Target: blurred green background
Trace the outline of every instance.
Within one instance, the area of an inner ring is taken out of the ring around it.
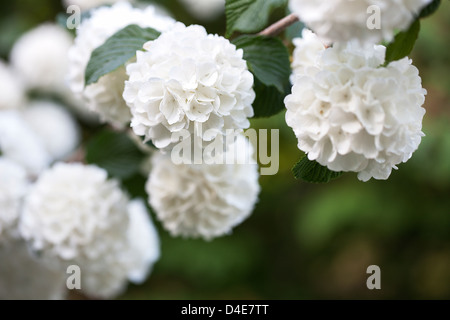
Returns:
[[[269,119],[253,120],[253,128],[280,128],[280,170],[277,175],[260,177],[262,188],[259,202],[251,217],[235,229],[233,234],[209,242],[170,237],[157,222],[161,238],[162,256],[145,285],[131,286],[121,299],[400,299],[450,299],[450,47],[449,43],[450,17],[450,1],[442,1],[442,5],[436,14],[422,21],[422,29],[412,57],[421,74],[424,86],[428,91],[425,107],[427,111],[424,124],[425,136],[419,149],[408,163],[400,165],[388,181],[359,182],[354,174],[349,174],[326,185],[313,185],[294,180],[290,170],[301,154],[296,145],[296,139],[284,121],[284,113]],[[22,33],[45,21],[55,21],[56,14],[64,11],[60,1],[42,0],[17,0],[0,3],[0,56],[6,60],[12,44]],[[155,1],[165,7],[179,20],[187,24],[201,23],[211,32],[223,33],[225,25],[224,14],[211,22],[202,22],[193,17],[176,1]],[[366,286],[366,268],[373,264],[381,267],[381,290],[368,290]]]

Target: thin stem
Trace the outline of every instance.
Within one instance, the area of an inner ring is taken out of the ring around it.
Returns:
[[[291,14],[287,16],[268,27],[259,33],[258,35],[273,36],[275,36],[282,32],[285,29],[291,25],[297,22],[300,19],[295,14]]]
[[[82,147],[80,147],[72,153],[65,162],[70,163],[78,162],[83,163],[85,163],[85,158],[86,152],[84,148]]]

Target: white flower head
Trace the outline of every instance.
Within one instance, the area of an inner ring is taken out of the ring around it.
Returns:
[[[128,212],[130,220],[129,227],[127,234],[129,249],[128,253],[129,257],[127,260],[130,264],[130,268],[128,268],[128,277],[130,281],[138,284],[144,282],[150,272],[152,267],[159,258],[160,256],[160,245],[158,233],[150,217],[144,202],[143,200],[138,199],[131,201],[128,205]]]
[[[124,291],[129,280],[136,283],[142,283],[147,277],[153,265],[159,258],[159,239],[142,201],[130,201],[119,187],[117,181],[108,179],[106,170],[90,165],[57,163],[52,169],[42,173],[26,199],[19,225],[19,230],[22,236],[29,244],[32,250],[40,253],[42,261],[51,267],[62,270],[69,264],[79,265],[82,273],[81,288],[86,295],[97,298],[115,298]]]
[[[203,27],[196,25],[187,27],[178,22],[173,29],[162,34],[159,38],[144,45],[145,52],[137,51],[137,61],[128,65],[127,72],[130,77],[125,84],[124,98],[131,109],[132,115],[131,125],[135,133],[154,143],[156,147],[169,150],[178,142],[178,138],[171,134],[187,129],[197,139],[211,141],[218,135],[225,134],[227,129],[241,129],[250,127],[248,118],[254,116],[252,105],[255,98],[253,88],[253,75],[248,71],[242,50],[238,49],[226,39],[217,35],[207,34]]]
[[[28,190],[29,184],[26,172],[23,168],[14,162],[3,157],[0,157],[0,247],[3,242],[8,240],[12,237],[17,237],[17,223],[22,207],[22,202]]]
[[[142,283],[147,277],[153,265],[159,258],[160,253],[158,236],[142,200],[134,200],[129,202],[128,207],[129,226],[121,241],[114,241],[94,259],[81,259],[80,264],[84,277],[82,280],[82,289],[85,294],[91,297],[104,298],[111,298],[116,297],[124,292],[129,280],[138,284]]]
[[[61,300],[65,298],[66,294],[66,273],[49,269],[45,264],[40,261],[33,258],[24,242],[19,240],[9,241],[6,246],[0,246],[0,299],[3,300],[9,299],[14,300]]]
[[[131,24],[136,24],[142,27],[151,27],[159,31],[164,31],[171,27],[174,23],[173,19],[159,14],[153,6],[149,6],[144,9],[140,9],[134,8],[128,3],[119,2],[110,7],[101,7],[93,10],[91,16],[82,22],[77,32],[75,43],[69,52],[69,64],[68,82],[69,86],[74,93],[81,95],[86,99],[88,108],[98,113],[103,121],[107,121],[118,127],[125,126],[131,120],[131,114],[125,102],[122,97],[126,75],[124,66],[115,71],[100,78],[98,82],[90,85],[85,88],[85,70],[90,58],[91,54],[94,50],[105,42],[108,38],[121,29]]]
[[[27,88],[59,93],[67,91],[64,81],[68,66],[68,51],[73,42],[72,37],[67,30],[60,26],[55,24],[45,23],[29,31],[20,37],[13,46],[10,56],[11,64],[21,77]]]
[[[0,110],[11,109],[16,109],[22,107],[25,102],[25,91],[23,82],[21,80],[12,69],[1,60],[0,61],[0,84],[1,82],[0,91]]]
[[[225,0],[182,0],[182,4],[183,3],[190,14],[197,18],[205,21],[209,21],[214,19],[225,11]]]
[[[153,168],[146,186],[146,190],[149,195],[149,201],[157,216],[164,226],[173,236],[200,237],[210,239],[230,233],[232,229],[246,219],[251,213],[257,200],[259,190],[257,164],[217,164],[209,165],[205,164],[197,165],[184,164],[176,165],[172,162],[169,155],[155,154],[153,158]],[[252,148],[251,144],[242,137],[236,141],[240,153],[246,153],[248,148]]]
[[[286,97],[285,102],[287,110],[286,117],[287,124],[292,127],[298,139],[298,148],[308,154],[309,160],[314,160],[334,171],[356,171],[360,180],[366,181],[371,178],[380,179],[387,179],[397,164],[407,161],[418,147],[422,136],[422,120],[426,110],[422,108],[427,90],[422,88],[421,81],[417,68],[413,66],[408,58],[392,62],[386,67],[382,67],[385,60],[385,47],[379,46],[364,49],[355,42],[344,45],[339,44],[320,52],[314,68],[309,68],[306,74],[296,73],[292,94]]]
[[[326,49],[325,45],[321,42],[319,38],[311,31],[305,28],[302,32],[302,38],[294,38],[293,43],[295,47],[293,54],[293,60],[291,65],[293,72],[291,77],[291,81],[293,84],[296,74],[307,74],[309,69],[312,68],[314,73],[314,69],[317,65],[318,61],[320,57],[320,53]]]
[[[32,249],[39,252],[44,256],[54,257],[56,262],[83,258],[92,259],[104,253],[109,247],[122,240],[128,227],[127,206],[128,201],[127,197],[120,188],[117,181],[108,179],[107,173],[104,169],[91,165],[57,163],[50,169],[41,174],[26,199],[19,226],[19,230],[24,239],[30,243]]]
[[[92,9],[96,7],[99,7],[103,5],[110,5],[116,3],[120,1],[127,1],[125,0],[63,0],[63,2],[64,6],[68,7],[74,5],[78,6],[81,10],[82,11],[86,11]]]
[[[70,113],[62,106],[49,101],[36,101],[29,104],[29,106],[23,110],[24,119],[41,140],[46,148],[47,152],[51,155],[53,159],[58,160],[63,158],[75,150],[80,140],[78,125]]]
[[[48,167],[52,160],[46,149],[44,144],[27,123],[20,112],[16,110],[6,110],[4,111],[0,111],[0,149],[2,156],[13,161],[24,167],[29,175],[35,176]]]
[[[382,40],[391,41],[396,30],[404,30],[409,27],[423,7],[433,0],[334,0],[330,1],[316,0],[289,0],[289,6],[292,12],[299,16],[300,20],[316,33],[322,40],[329,43],[336,42],[344,42],[356,39],[362,44],[373,44],[381,42]],[[379,19],[379,25],[372,25],[377,21],[371,21],[375,18]],[[379,17],[370,17],[379,12]],[[373,10],[370,8],[377,8]]]

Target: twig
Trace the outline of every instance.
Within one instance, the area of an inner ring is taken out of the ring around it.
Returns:
[[[300,19],[295,14],[291,14],[287,16],[268,27],[259,33],[258,35],[273,36],[275,36],[282,32],[285,29],[291,25],[297,22]]]
[[[80,147],[72,153],[66,160],[65,162],[70,163],[78,162],[83,163],[85,163],[85,158],[86,152],[84,148],[82,147]]]

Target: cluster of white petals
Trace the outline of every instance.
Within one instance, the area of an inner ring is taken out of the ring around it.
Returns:
[[[53,159],[58,160],[63,158],[71,153],[77,147],[80,140],[80,135],[78,126],[72,115],[62,106],[49,101],[36,101],[30,103],[23,111],[24,118],[31,128],[42,141],[47,151]]]
[[[43,142],[30,127],[23,117],[22,113],[16,110],[6,110],[4,111],[0,111],[0,149],[2,156],[11,160],[24,167],[29,175],[35,176],[48,167],[52,160]]]
[[[314,68],[318,65],[321,54],[326,48],[324,44],[320,40],[312,31],[305,28],[302,32],[302,38],[294,38],[293,43],[295,47],[293,54],[293,57],[291,65],[292,68],[291,83],[293,83],[297,74],[308,74],[308,69],[312,67],[314,73]]]
[[[23,241],[17,240],[8,242],[6,246],[0,246],[0,300],[60,300],[65,298],[66,294],[66,274],[64,273],[49,269],[46,265],[32,256],[28,250],[26,245]]]
[[[287,124],[292,127],[298,139],[298,148],[308,154],[309,160],[314,160],[334,171],[348,171],[357,172],[360,180],[366,181],[371,178],[380,179],[387,179],[397,164],[407,161],[418,147],[422,136],[422,121],[425,111],[422,107],[425,98],[426,90],[422,88],[421,81],[417,68],[413,66],[408,58],[392,62],[383,67],[385,60],[385,46],[377,46],[364,49],[354,42],[346,45],[338,45],[319,52],[314,64],[306,68],[304,73],[296,73],[291,95],[286,96],[285,103],[287,108],[286,119]]]
[[[149,217],[146,207],[142,200],[134,200],[129,202],[128,207],[129,226],[121,241],[110,242],[104,251],[95,259],[81,260],[80,263],[84,271],[84,277],[82,280],[82,291],[89,296],[99,298],[110,298],[115,297],[123,293],[126,288],[128,280],[134,283],[139,284],[143,282],[147,277],[154,263],[158,260],[160,255],[159,238],[152,222]]]
[[[241,129],[250,127],[248,118],[254,116],[252,105],[255,98],[253,88],[253,75],[248,71],[242,50],[238,49],[226,39],[220,36],[208,34],[203,27],[196,25],[186,26],[178,22],[173,29],[162,34],[159,38],[144,45],[146,52],[137,52],[137,61],[128,65],[127,72],[130,76],[125,85],[124,97],[132,112],[132,120],[131,125],[135,133],[154,143],[157,148],[169,149],[179,142],[175,133],[187,129],[193,137],[202,141],[211,141],[219,135],[225,134],[227,129]]]
[[[108,179],[107,172],[99,167],[74,163],[70,164],[57,163],[50,169],[42,173],[26,198],[19,228],[23,238],[29,242],[33,250],[44,253],[62,260],[69,260],[80,256],[93,257],[99,255],[108,244],[126,232],[128,221],[126,213],[128,198],[120,189],[117,181]]]
[[[322,40],[329,43],[336,42],[344,42],[356,39],[362,43],[378,43],[383,40],[390,41],[397,30],[404,30],[408,28],[415,19],[417,15],[423,7],[433,0],[335,0],[331,1],[315,0],[289,0],[289,6],[292,12],[299,16],[300,20],[316,33]],[[376,22],[373,18],[379,18],[379,26],[372,24]],[[379,13],[379,17],[371,16]]]
[[[130,249],[127,251],[128,257],[127,261],[132,266],[128,268],[128,278],[131,282],[139,284],[143,282],[147,277],[153,266],[160,256],[160,252],[159,237],[156,229],[150,217],[145,204],[143,200],[139,199],[130,201],[128,205],[129,223],[129,227],[127,233],[127,241]]]
[[[16,109],[22,107],[25,102],[25,90],[23,82],[21,80],[10,67],[1,60],[0,61],[0,84],[1,82],[0,91],[0,110],[9,109]]]
[[[63,4],[67,7],[72,6],[74,5],[79,7],[82,11],[86,11],[91,9],[97,7],[104,5],[110,5],[120,1],[126,1],[124,0],[63,0]]]
[[[14,162],[3,157],[0,157],[0,244],[9,239],[17,236],[17,222],[21,211],[23,199],[28,190],[29,184],[26,171]]]
[[[149,195],[149,201],[163,225],[173,236],[198,237],[209,239],[230,233],[232,228],[244,221],[251,213],[257,200],[259,190],[257,164],[245,163],[201,165],[189,164],[175,165],[169,155],[155,154],[153,158],[153,167],[146,185],[146,190]],[[238,154],[253,154],[251,144],[243,138],[236,140]]]
[[[185,6],[189,13],[195,17],[202,20],[208,21],[212,20],[225,11],[225,0],[182,0],[182,2]]]
[[[44,262],[61,270],[69,264],[79,265],[82,273],[81,288],[86,295],[97,298],[113,298],[124,291],[129,280],[140,284],[146,279],[153,265],[159,257],[159,240],[155,229],[142,202],[136,200],[130,202],[126,194],[120,189],[117,181],[109,179],[106,170],[90,165],[57,163],[50,169],[42,173],[26,198],[19,225],[20,234],[26,240],[33,251],[38,252]]]
[[[73,42],[72,37],[67,30],[60,26],[55,24],[45,23],[29,31],[23,35],[15,42],[10,55],[11,64],[21,77],[24,83],[28,89],[38,89],[47,92],[66,92],[65,79],[68,66],[68,51]]]
[[[136,24],[142,27],[151,27],[159,31],[164,31],[171,27],[174,23],[172,19],[157,13],[155,7],[149,6],[144,9],[133,8],[129,3],[119,2],[110,7],[101,7],[93,10],[89,18],[83,21],[77,30],[77,34],[74,45],[69,51],[69,60],[70,64],[67,78],[70,89],[75,93],[81,95],[85,100],[89,109],[98,113],[103,121],[108,121],[115,125],[120,127],[126,125],[131,120],[131,114],[121,95],[123,91],[126,78],[126,74],[123,67],[112,73],[105,75],[96,83],[90,85],[85,88],[85,69],[89,61],[91,54],[94,50],[105,42],[108,38],[121,29],[131,24]]]

